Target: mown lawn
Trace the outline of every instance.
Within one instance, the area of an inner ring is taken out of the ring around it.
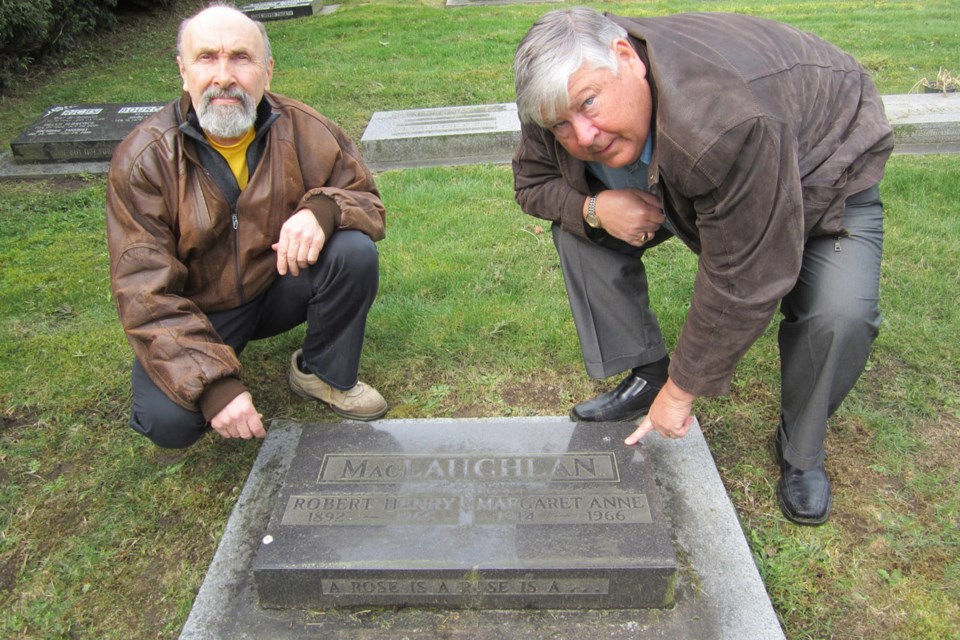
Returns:
[[[185,453],[159,450],[127,428],[130,352],[117,322],[109,291],[103,223],[104,178],[0,183],[0,638],[166,638],[178,635],[259,446],[209,437]],[[742,362],[731,396],[699,403],[696,411],[788,638],[960,638],[960,315],[956,302],[960,273],[960,172],[954,156],[896,156],[882,185],[887,211],[882,293],[884,325],[865,375],[830,426],[827,466],[836,488],[834,516],[823,528],[801,528],[785,522],[776,505],[770,441],[778,410],[779,376],[774,324]],[[370,319],[361,376],[385,393],[394,418],[566,414],[571,404],[609,385],[585,377],[552,243],[540,222],[523,215],[513,201],[510,167],[482,165],[386,172],[377,177],[388,211],[388,238],[380,244],[382,288]],[[342,123],[358,140],[373,111],[510,101],[512,49],[534,19],[557,4],[444,9],[442,1],[346,1],[332,16],[267,24],[278,65],[272,89],[304,100]],[[765,2],[584,2],[623,14],[646,15],[692,10],[738,11],[780,19],[822,35],[859,56],[885,93],[905,93],[922,77],[960,66],[960,5],[952,1]],[[171,15],[138,19],[121,32],[95,39],[82,65],[37,75],[0,100],[0,138],[4,145],[52,104],[167,100],[177,96],[180,84],[173,61],[176,23],[199,4],[184,0]],[[333,421],[334,414],[298,400],[286,387],[285,370],[301,331],[252,345],[244,354],[245,378],[265,416],[309,422]],[[683,322],[696,259],[676,241],[653,250],[648,264],[654,305],[671,342]]]

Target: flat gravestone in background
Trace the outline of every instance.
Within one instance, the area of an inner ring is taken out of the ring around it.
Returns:
[[[427,606],[487,609],[635,609],[673,606],[677,564],[646,450],[624,447],[621,441],[631,428],[622,424],[577,424],[569,428],[490,421],[483,428],[408,426],[399,429],[353,424],[317,425],[303,431],[254,562],[253,573],[262,607],[316,609],[362,606]]]
[[[275,0],[250,3],[240,7],[240,11],[252,19],[260,21],[279,20],[313,16],[323,8],[324,4],[322,0]]]
[[[483,105],[418,109],[374,113],[361,139],[361,148],[365,161],[375,171],[403,168],[509,161],[519,139],[520,125],[515,102]]]
[[[960,93],[912,94],[883,96],[886,113],[895,130],[896,140],[894,152],[902,154],[913,153],[960,153]]]
[[[23,131],[11,144],[14,161],[18,164],[109,161],[115,148],[137,124],[163,107],[165,103],[133,103],[129,104],[90,104],[53,106],[40,118]]]

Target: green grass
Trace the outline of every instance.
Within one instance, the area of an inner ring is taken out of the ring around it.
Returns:
[[[110,300],[103,223],[104,179],[0,183],[0,628],[0,638],[170,638],[178,635],[257,451],[257,444],[207,438],[185,453],[159,450],[127,428],[130,354]],[[960,625],[960,375],[960,312],[957,305],[960,184],[956,156],[894,157],[882,186],[887,209],[882,295],[884,325],[865,375],[831,424],[827,465],[836,486],[835,515],[826,526],[809,530],[786,523],[776,506],[770,439],[778,411],[779,369],[773,325],[741,363],[731,396],[698,403],[697,413],[774,605],[789,638],[957,638]],[[606,387],[585,377],[549,229],[514,205],[509,166],[472,166],[387,172],[377,177],[388,212],[388,237],[381,244],[381,292],[371,314],[361,375],[385,393],[394,418],[564,414],[574,402]],[[435,2],[346,2],[333,16],[268,24],[278,64],[273,89],[303,99],[337,120],[357,139],[374,111],[508,101],[512,98],[511,58],[514,45],[537,16],[557,5],[448,9]],[[818,33],[853,52],[872,70],[883,93],[905,93],[920,78],[960,66],[960,8],[953,2],[608,2],[596,6],[624,14],[649,15],[687,10],[731,10],[777,18]],[[173,62],[175,25],[197,2],[184,0],[176,15],[139,20],[131,32],[98,39],[83,65],[37,76],[0,101],[0,137],[4,145],[49,105],[67,102],[155,101],[174,98],[180,85]],[[289,352],[299,346],[302,330],[251,345],[244,354],[245,377],[265,416],[311,422],[334,420],[333,414],[295,398],[283,384]],[[675,241],[650,252],[651,297],[671,345],[684,319],[696,258]]]

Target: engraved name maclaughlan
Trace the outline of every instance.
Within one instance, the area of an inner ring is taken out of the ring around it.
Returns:
[[[619,482],[619,473],[614,456],[610,453],[565,453],[561,454],[512,455],[491,454],[487,455],[363,455],[329,454],[324,457],[317,479],[317,483],[395,482],[408,481],[485,481],[508,482],[512,481],[585,482]]]

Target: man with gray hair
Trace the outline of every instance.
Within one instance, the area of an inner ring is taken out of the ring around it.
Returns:
[[[341,416],[368,421],[382,416],[388,407],[380,393],[357,379],[366,319],[378,289],[378,254],[374,242],[384,237],[385,212],[376,187],[353,142],[332,122],[306,105],[269,91],[275,62],[264,26],[224,3],[216,3],[181,23],[177,61],[185,93],[139,126],[117,147],[109,171],[106,209],[111,285],[120,319],[134,352],[131,427],[162,447],[188,447],[211,429],[226,439],[264,437],[263,420],[242,380],[238,356],[249,341],[276,335],[307,322],[303,347],[291,354],[288,381],[295,394],[322,401]]]
[[[826,424],[863,371],[880,323],[878,298],[882,237],[882,206],[877,188],[894,141],[879,94],[864,69],[851,56],[816,37],[783,24],[742,15],[692,14],[633,20],[576,8],[549,12],[530,29],[517,49],[514,68],[522,137],[513,161],[516,200],[526,213],[550,221],[588,374],[599,379],[630,371],[616,388],[573,407],[574,420],[638,421],[626,444],[635,444],[652,429],[669,438],[683,437],[690,427],[695,397],[728,394],[736,365],[780,307],[781,411],[774,445],[782,476],[777,484],[780,507],[790,521],[814,525],[827,521],[832,502],[824,451]],[[648,298],[643,253],[674,235],[698,254],[698,267],[688,313],[671,360]]]

